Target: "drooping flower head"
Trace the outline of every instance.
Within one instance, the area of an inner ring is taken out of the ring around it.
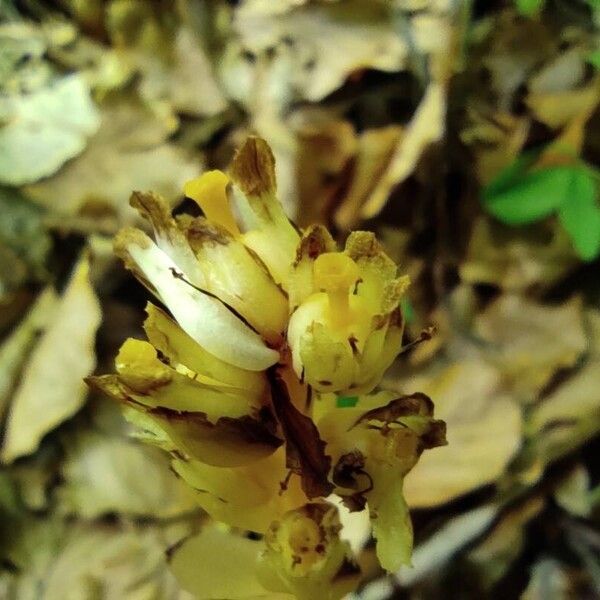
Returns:
[[[264,140],[252,137],[238,150],[228,175],[213,170],[186,184],[185,195],[199,204],[204,216],[172,215],[168,204],[157,194],[134,192],[130,202],[152,226],[155,240],[139,229],[125,228],[115,239],[115,251],[134,274],[169,311],[149,303],[144,327],[148,340],[127,339],[116,358],[116,374],[91,378],[91,382],[124,405],[126,416],[141,429],[141,436],[171,453],[174,469],[198,494],[198,502],[216,521],[266,535],[260,578],[266,589],[312,599],[316,589],[328,589],[332,599],[348,591],[346,585],[335,585],[351,563],[347,544],[340,542],[336,508],[325,499],[335,493],[351,511],[369,510],[381,566],[392,571],[410,559],[412,533],[401,482],[423,450],[444,443],[444,424],[433,419],[433,403],[422,393],[405,396],[374,390],[400,351],[404,324],[399,303],[409,283],[370,232],[352,232],[341,250],[325,227],[314,225],[301,232],[288,220],[277,197],[273,154]]]

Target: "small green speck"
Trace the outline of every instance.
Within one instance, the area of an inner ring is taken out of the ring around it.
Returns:
[[[353,397],[337,397],[337,408],[349,408],[355,407],[359,399],[357,395]]]
[[[406,323],[410,324],[414,319],[415,315],[413,306],[410,300],[406,297],[401,299],[400,304],[401,310],[404,317]]]

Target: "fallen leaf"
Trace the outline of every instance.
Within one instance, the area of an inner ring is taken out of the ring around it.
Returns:
[[[318,101],[342,85],[348,76],[354,71],[369,68],[385,71],[399,71],[405,66],[408,53],[407,43],[395,30],[392,9],[386,5],[368,6],[354,0],[349,3],[321,5],[311,3],[288,12],[283,20],[275,11],[267,10],[264,4],[251,2],[242,4],[234,13],[234,28],[240,48],[255,55],[274,54],[270,68],[278,73],[278,86],[289,89],[291,97],[304,98],[310,101]],[[228,76],[235,76],[235,71]]]
[[[94,348],[95,335],[101,319],[100,306],[88,278],[89,264],[85,256],[78,263],[56,310],[56,315],[41,338],[24,369],[20,383],[12,398],[1,454],[2,463],[10,463],[18,457],[30,454],[36,450],[43,436],[72,415],[83,405],[87,391],[83,378],[92,373],[96,363]]]
[[[12,185],[23,185],[53,174],[67,161],[83,151],[89,138],[100,126],[99,114],[90,97],[90,92],[82,76],[76,74],[59,78],[45,87],[28,94],[0,96],[0,118],[3,124],[0,128],[0,183]]]
[[[346,230],[351,229],[360,219],[360,212],[363,205],[377,186],[381,176],[385,174],[395,154],[398,144],[401,143],[403,130],[400,126],[393,125],[377,129],[367,130],[361,133],[357,140],[356,155],[353,160],[353,167],[349,187],[341,199],[335,214],[335,221],[338,226]]]
[[[392,189],[404,181],[414,170],[424,151],[432,144],[441,140],[445,132],[446,110],[446,88],[442,82],[434,80],[428,86],[423,98],[405,132],[400,138],[398,144],[387,168],[370,194],[363,205],[360,216],[364,219],[371,218],[380,212],[386,203]]]
[[[482,361],[472,359],[449,365],[433,376],[419,375],[402,383],[403,390],[417,389],[434,399],[436,418],[446,421],[448,445],[424,453],[419,462],[405,478],[404,491],[408,505],[414,508],[421,508],[437,506],[484,485],[492,483],[502,474],[521,444],[521,414],[518,405],[500,390],[500,377],[497,371]]]
[[[128,199],[133,189],[152,189],[172,202],[176,198],[181,196],[184,182],[195,177],[202,164],[188,159],[179,148],[165,141],[170,127],[135,104],[121,103],[102,110],[102,125],[98,134],[91,139],[87,149],[81,156],[67,165],[54,177],[24,188],[24,192],[35,201],[60,215],[73,215],[86,210],[99,210],[104,207],[118,216],[121,222],[134,219],[135,211],[129,207]]]
[[[475,318],[474,325],[475,332],[487,343],[487,358],[499,368],[503,378],[523,401],[531,402],[558,370],[572,367],[585,350],[587,345],[585,332],[583,328],[581,298],[574,297],[560,305],[540,304],[514,294],[504,294]]]
[[[0,421],[3,417],[4,412],[10,400],[10,395],[17,382],[18,375],[34,343],[37,334],[43,330],[51,319],[57,303],[56,295],[50,287],[41,293],[33,306],[28,313],[9,336],[0,344]]]
[[[567,598],[575,597],[572,582],[571,574],[567,571],[566,567],[554,559],[548,558],[544,558],[535,564],[531,570],[531,578],[527,587],[522,596],[522,600],[563,600]]]
[[[87,519],[93,519],[108,513],[156,518],[171,518],[197,507],[192,492],[170,471],[168,457],[158,449],[123,437],[103,435],[92,430],[76,432],[73,436],[65,437],[66,458],[61,467],[62,478],[65,483],[59,489],[59,498],[65,511]]]
[[[46,260],[52,246],[52,241],[44,226],[43,217],[43,211],[24,198],[17,190],[8,188],[0,188],[0,249],[6,253],[10,253],[11,260],[4,263],[0,271],[0,296],[19,287],[28,280],[45,280],[48,275]]]
[[[142,63],[143,79],[140,90],[142,96],[152,103],[167,102],[175,112],[197,116],[212,116],[225,110],[228,104],[217,84],[209,60],[200,44],[200,39],[189,27],[181,27],[177,33],[173,45],[173,56],[167,61],[153,60],[147,69]]]
[[[493,585],[500,580],[522,552],[526,539],[526,528],[529,522],[541,513],[545,505],[544,497],[534,496],[529,499],[506,511],[485,537],[467,556],[468,561],[476,566],[481,582],[486,590],[491,591]]]
[[[326,223],[336,195],[344,183],[343,173],[354,154],[356,146],[356,135],[353,127],[348,121],[337,119],[329,119],[322,123],[316,122],[317,116],[310,117],[306,112],[302,114],[302,119],[308,121],[297,126],[298,149],[295,158],[296,180],[294,184],[298,189],[298,206],[297,211],[300,226],[304,227],[316,223]],[[294,116],[299,118],[300,114]]]
[[[430,538],[415,548],[412,559],[412,567],[403,566],[396,575],[398,582],[403,586],[409,586],[425,578],[441,568],[462,548],[481,535],[491,525],[499,510],[499,505],[487,504],[450,519]]]
[[[474,224],[465,259],[459,267],[461,279],[469,284],[485,284],[497,286],[509,292],[523,292],[529,288],[544,289],[558,281],[579,263],[565,231],[556,222],[535,224],[524,228],[511,228],[481,216]]]
[[[58,474],[59,454],[57,445],[45,444],[33,455],[11,466],[10,473],[18,490],[19,498],[23,508],[32,511],[42,511],[51,510],[55,505],[51,503],[53,499],[51,493]]]
[[[498,112],[494,114],[487,114],[485,109],[472,107],[467,107],[469,123],[460,133],[461,140],[473,150],[477,162],[476,171],[479,180],[483,185],[488,184],[504,169],[514,162],[522,150],[530,131],[531,118],[513,115],[508,112]]]
[[[519,88],[527,82],[533,70],[547,60],[548,55],[554,53],[557,45],[555,33],[542,20],[522,19],[515,11],[505,10],[491,17],[490,34],[485,43],[484,55],[481,60],[482,66],[488,70],[491,76],[491,86],[498,96],[495,104],[498,109],[509,112]]]
[[[590,516],[592,512],[592,496],[590,493],[590,487],[591,481],[589,472],[583,465],[579,464],[574,467],[564,480],[560,481],[554,491],[554,497],[557,503],[565,510],[569,513],[577,517],[585,518]]]
[[[164,529],[153,525],[120,527],[114,524],[75,523],[69,525],[56,519],[40,520],[31,519],[22,534],[14,537],[11,558],[19,567],[18,575],[13,582],[10,598],[43,598],[47,600],[61,600],[65,598],[127,598],[133,600],[145,600],[155,598],[167,600],[192,600],[191,596],[181,590],[166,566],[164,551],[179,538],[186,535],[190,529],[189,525],[183,524]]]
[[[586,72],[585,61],[585,49],[576,47],[559,55],[532,78],[529,84],[529,92],[525,100],[536,119],[554,129],[563,127],[582,114],[590,115],[600,100],[600,78],[596,77],[583,84]]]
[[[591,345],[589,355],[579,370],[534,407],[529,415],[527,427],[529,435],[534,438],[536,451],[545,464],[552,461],[584,443],[600,430],[600,411],[598,399],[598,389],[600,389],[600,313],[594,311],[588,313],[591,332]],[[561,329],[565,338],[567,333]],[[539,345],[538,352],[544,347]]]

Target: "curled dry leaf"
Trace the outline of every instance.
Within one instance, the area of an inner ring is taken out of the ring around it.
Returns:
[[[403,127],[393,125],[387,127],[364,131],[357,139],[356,155],[353,160],[352,174],[349,186],[343,197],[335,214],[335,223],[343,229],[351,229],[353,225],[359,221],[361,208],[378,186],[380,178],[386,174],[392,160],[402,139]]]
[[[535,405],[528,419],[528,433],[534,438],[537,452],[543,463],[551,462],[571,450],[583,444],[600,430],[600,413],[598,399],[598,392],[600,384],[600,312],[592,311],[587,314],[590,335],[589,352],[580,370],[556,388],[554,392]]]
[[[320,118],[307,111],[298,110],[292,119],[302,121],[296,126],[297,148],[295,166],[295,176],[298,198],[297,217],[299,225],[303,227],[316,223],[326,223],[335,200],[345,183],[344,175],[356,151],[357,142],[354,128],[351,123],[345,120],[328,118],[323,114],[324,123]]]
[[[435,399],[436,416],[446,422],[448,445],[424,453],[416,467],[406,476],[403,489],[410,507],[431,507],[444,503],[483,485],[491,483],[499,477],[519,447],[521,439],[521,414],[516,402],[500,391],[500,377],[497,371],[482,361],[468,360],[443,368],[436,376],[419,376],[406,383],[407,389],[420,389]]]
[[[440,81],[434,80],[429,85],[422,100],[405,132],[401,137],[388,166],[375,187],[370,193],[361,210],[361,217],[365,219],[373,217],[379,213],[386,203],[393,188],[403,182],[407,177],[411,175],[423,153],[430,145],[441,140],[445,131],[446,107],[446,86]]]
[[[497,365],[504,379],[511,384],[512,388],[525,401],[531,401],[550,380],[557,370],[572,367],[587,347],[582,318],[582,301],[576,297],[560,305],[543,305],[523,298],[514,294],[507,294],[502,296],[475,318],[475,330],[489,345],[488,358]]]
[[[495,285],[509,292],[520,292],[533,287],[546,288],[556,282],[578,263],[578,259],[572,249],[571,243],[563,228],[556,223],[542,223],[523,228],[511,228],[482,217],[475,223],[470,239],[466,258],[459,267],[461,279],[467,283]]]
[[[89,281],[89,265],[87,257],[83,257],[76,266],[70,281],[56,309],[56,314],[38,343],[24,369],[20,383],[12,398],[1,455],[2,462],[9,463],[19,457],[32,453],[37,449],[43,436],[72,415],[84,404],[87,390],[83,379],[93,371],[96,361],[94,346],[96,331],[100,323],[101,315],[99,303]]]
[[[42,292],[29,312],[10,335],[0,346],[0,421],[2,418],[5,410],[10,400],[10,394],[17,382],[17,378],[38,333],[43,330],[51,319],[57,303],[56,295],[50,287]]]
[[[278,74],[277,87],[287,89],[290,99],[303,98],[313,102],[321,99],[342,85],[348,76],[355,71],[370,68],[386,71],[400,71],[405,65],[408,53],[407,42],[395,32],[392,8],[382,3],[376,6],[367,6],[363,3],[353,0],[349,3],[324,5],[312,3],[289,12],[284,19],[279,15],[270,14],[261,3],[244,3],[234,12],[234,28],[240,48],[259,56],[273,54],[270,69]],[[239,55],[229,57],[230,68],[243,60]],[[239,77],[237,81],[230,80],[230,85],[240,88]],[[241,65],[228,76],[240,73]]]

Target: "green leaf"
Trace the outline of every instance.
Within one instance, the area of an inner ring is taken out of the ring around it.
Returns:
[[[560,222],[568,233],[579,256],[584,260],[589,261],[595,259],[600,253],[600,208],[596,202],[597,191],[595,182],[590,172],[581,168],[572,179],[568,197],[560,208],[559,213]]]
[[[483,201],[488,212],[503,222],[510,225],[525,225],[539,220],[548,216],[559,209],[568,199],[584,190],[588,184],[584,183],[590,178],[587,167],[580,165],[572,165],[552,167],[528,172],[528,168],[535,159],[535,155],[527,155],[519,159],[512,165],[503,171],[483,192]]]
[[[600,70],[600,50],[598,50],[591,52],[587,57],[587,62],[589,63],[593,66],[598,70]]]
[[[587,0],[587,2],[590,7],[593,11],[597,11],[600,10],[600,0]]]
[[[538,14],[543,9],[545,4],[545,0],[515,0],[516,7],[519,12],[523,15],[528,16],[532,16]]]

